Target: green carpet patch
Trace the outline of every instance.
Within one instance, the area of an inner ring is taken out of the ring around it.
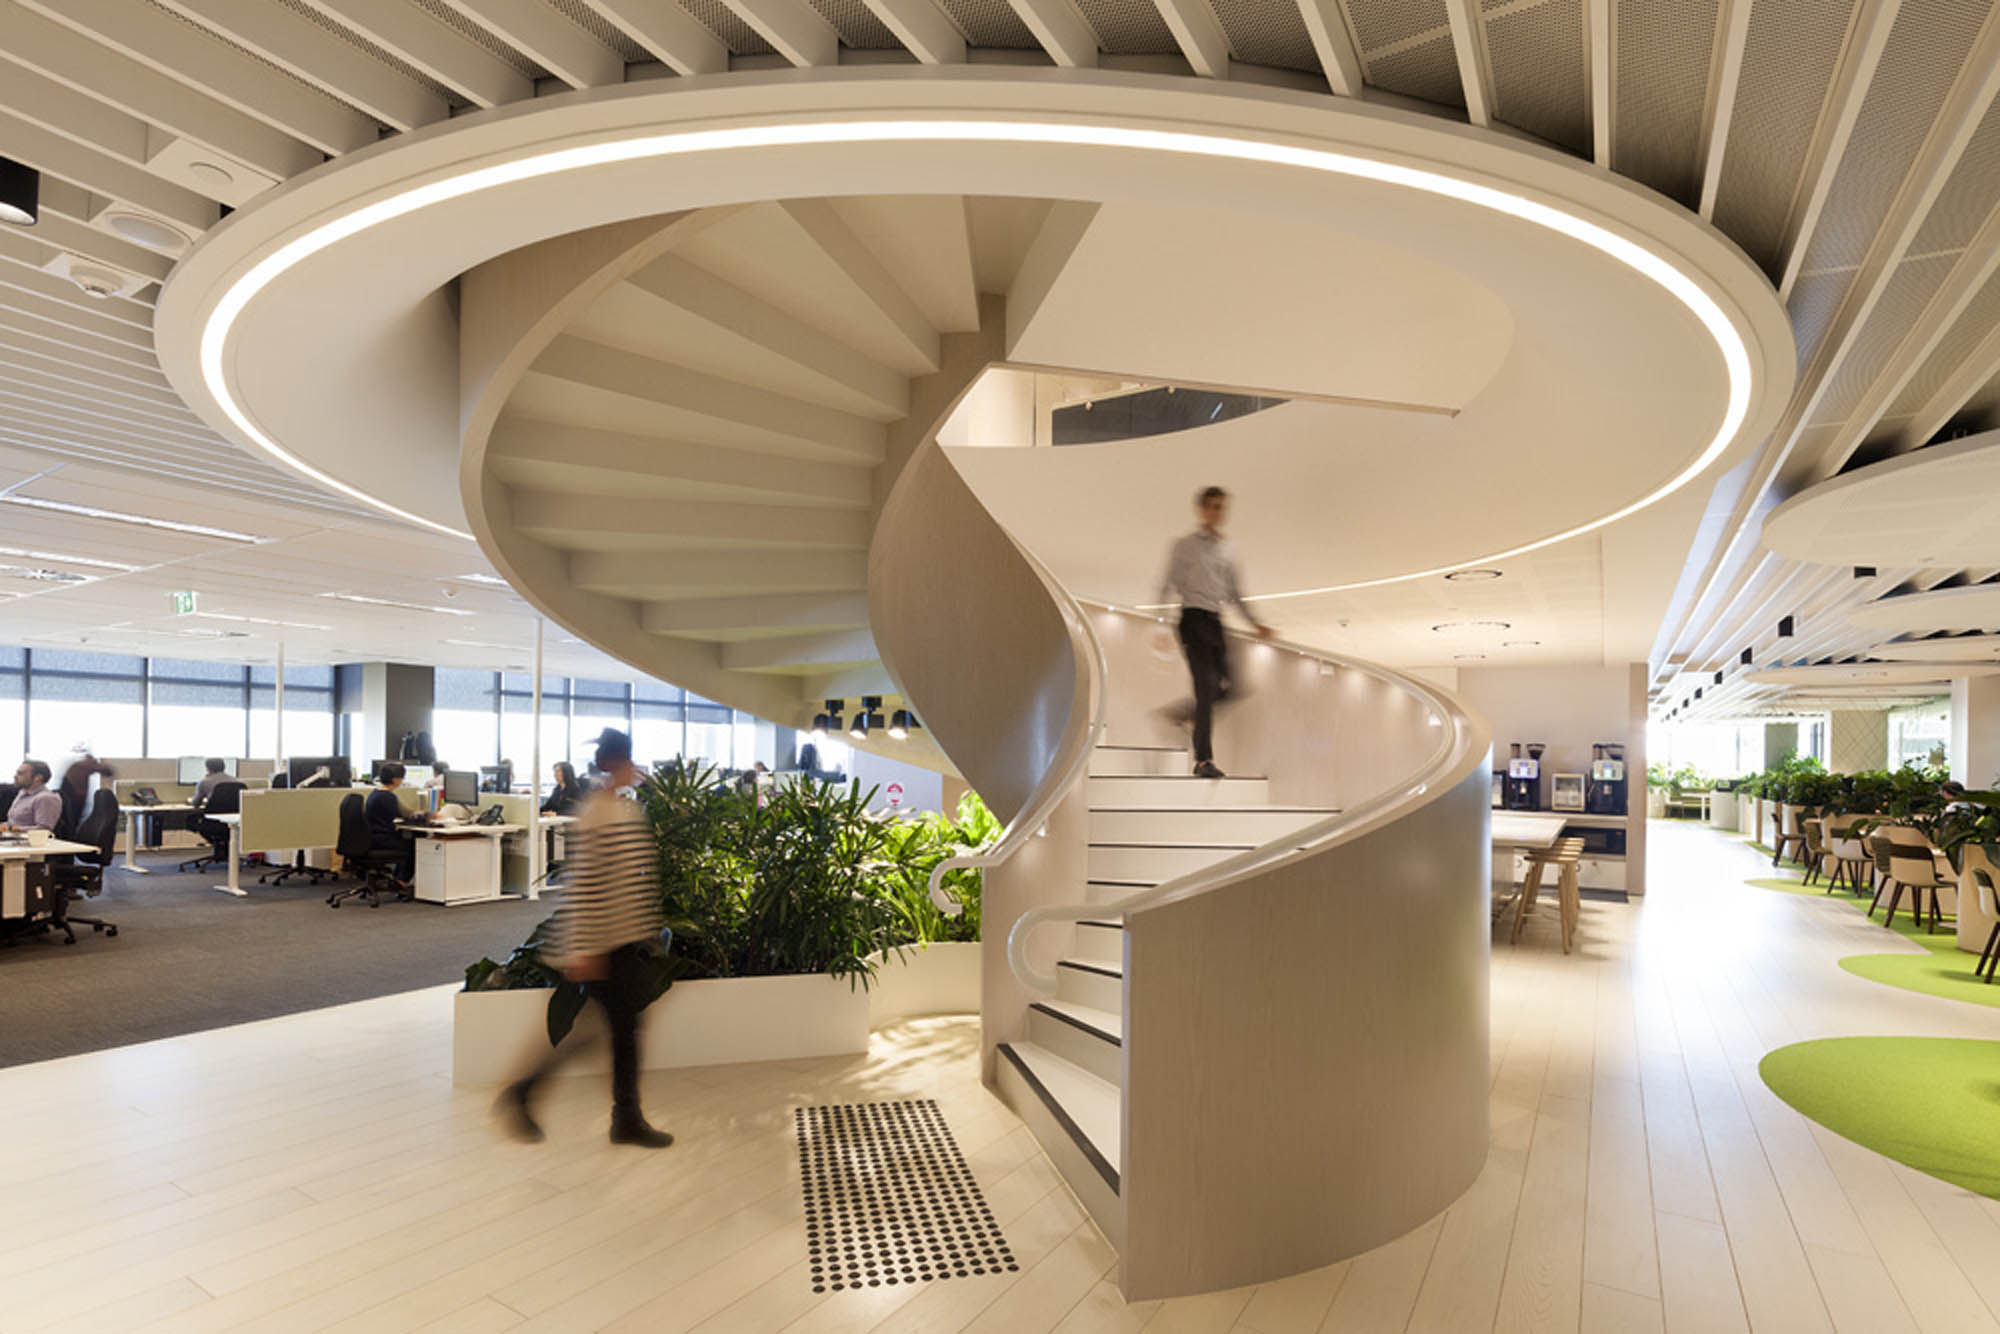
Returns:
[[[1745,845],[1768,858],[1775,856],[1774,850],[1770,847],[1753,839],[1748,839]]]
[[[1946,917],[1935,934],[1913,919],[1905,905],[1899,907],[1896,921],[1886,929],[1922,948],[1924,953],[1860,954],[1839,959],[1842,970],[1871,981],[1927,995],[2000,1008],[2000,982],[1989,983],[1973,974],[1979,956],[1957,948],[1955,921]],[[1807,886],[1795,878],[1772,877],[1747,879],[1745,883],[1755,888],[1829,899],[1866,913],[1870,902],[1843,888],[1827,894],[1823,884]]]
[[[1929,1175],[1993,1199],[2000,1199],[2000,1042],[1941,1038],[1858,1037],[1817,1040],[1790,1045],[1769,1053],[1760,1064],[1760,1074],[1774,1093],[1801,1113],[1847,1139]]]
[[[1807,885],[1795,878],[1774,878],[1750,878],[1745,883],[1756,888],[1812,896],[1828,897],[1821,886]]]

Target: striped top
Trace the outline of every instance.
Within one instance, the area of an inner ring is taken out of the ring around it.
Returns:
[[[608,793],[593,794],[583,809],[580,820],[564,837],[575,845],[554,930],[556,957],[566,959],[609,953],[620,946],[657,937],[663,924],[656,878],[656,858],[651,828],[638,801]]]

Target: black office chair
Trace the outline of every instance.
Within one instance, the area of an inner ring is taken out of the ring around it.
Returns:
[[[76,854],[65,861],[52,863],[48,868],[54,908],[47,927],[64,932],[64,944],[75,944],[74,924],[82,924],[114,938],[118,933],[117,925],[104,919],[70,914],[67,906],[72,899],[95,897],[102,892],[104,874],[114,860],[114,848],[118,825],[119,804],[113,792],[102,788],[94,794],[88,810],[72,836],[75,841],[91,845],[95,853]]]
[[[224,814],[240,814],[242,794],[246,785],[240,781],[230,780],[219,784],[214,788],[206,804],[193,814],[189,827],[208,841],[210,847],[207,853],[180,863],[178,869],[183,872],[216,864],[228,864],[230,842],[229,827],[211,817]]]
[[[328,905],[337,909],[345,899],[360,897],[367,899],[371,907],[379,907],[382,893],[389,893],[399,900],[412,898],[409,888],[395,877],[394,870],[405,858],[400,851],[374,848],[372,831],[366,817],[364,795],[357,792],[343,798],[339,807],[339,822],[336,849],[349,873],[359,876],[359,884],[328,895]]]

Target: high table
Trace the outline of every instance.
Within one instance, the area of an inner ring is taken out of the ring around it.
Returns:
[[[94,846],[52,838],[38,845],[26,843],[0,843],[0,918],[23,918],[28,916],[26,867],[55,855],[92,854],[98,852]]]
[[[1560,836],[1565,824],[1564,816],[1535,813],[1495,811],[1491,817],[1491,841],[1496,852],[1503,849],[1540,850],[1551,848]]]
[[[189,802],[151,805],[121,805],[120,812],[126,825],[123,870],[136,874],[150,874],[149,869],[136,864],[135,854],[141,820],[172,814],[188,814],[195,809]],[[155,836],[159,829],[155,826]]]
[[[241,843],[241,813],[224,813],[205,817],[228,827],[229,833],[229,846],[227,883],[212,887],[220,891],[239,897],[247,896],[240,883]]]

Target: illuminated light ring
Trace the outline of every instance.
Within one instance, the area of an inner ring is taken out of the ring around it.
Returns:
[[[1689,483],[1726,450],[1748,414],[1752,377],[1748,347],[1724,311],[1694,280],[1654,252],[1598,224],[1512,193],[1433,171],[1327,150],[1291,146],[1225,135],[1080,124],[947,119],[943,120],[844,120],[805,125],[752,126],[668,132],[548,151],[419,186],[318,226],[275,250],[233,283],[210,313],[201,337],[199,365],[203,382],[231,422],[258,447],[287,466],[333,489],[407,521],[470,541],[473,535],[398,508],[320,471],[287,451],[260,429],[231,393],[224,371],[224,353],[231,329],[251,300],[290,268],[333,244],[420,209],[492,188],[573,170],[645,159],[715,151],[853,143],[953,141],[1116,148],[1256,162],[1350,176],[1455,199],[1546,228],[1586,244],[1656,283],[1688,309],[1716,341],[1730,382],[1727,408],[1715,436],[1693,462],[1655,491],[1611,514],[1511,550],[1421,571],[1350,583],[1259,595],[1251,600],[1264,601],[1384,585],[1504,560],[1595,530],[1647,507]]]

